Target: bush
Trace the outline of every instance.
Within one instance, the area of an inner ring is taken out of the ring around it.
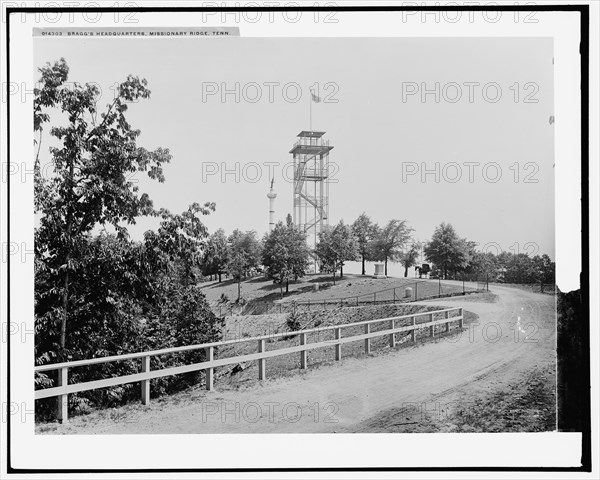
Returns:
[[[217,318],[211,310],[202,291],[187,276],[183,276],[177,262],[169,260],[170,268],[164,270],[164,265],[140,244],[102,235],[91,240],[82,251],[86,255],[77,262],[77,269],[73,272],[74,282],[70,290],[72,307],[67,325],[67,361],[71,361],[219,341],[224,320]],[[60,297],[52,285],[59,280],[56,275],[39,267],[36,271],[36,365],[60,362],[58,345],[59,335]],[[68,395],[70,413],[83,413],[94,407],[114,407],[140,398],[139,382]],[[137,359],[69,369],[69,383],[78,383],[139,373],[142,361]],[[196,373],[158,378],[151,382],[152,395],[156,396],[176,391],[195,383],[200,379]],[[153,370],[204,361],[204,349],[196,351],[153,357],[150,364]],[[36,401],[36,419],[47,420],[54,418],[57,398]],[[56,386],[57,371],[50,371],[45,374],[35,374],[36,389]]]

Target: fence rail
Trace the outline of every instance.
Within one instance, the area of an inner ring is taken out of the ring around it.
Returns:
[[[150,403],[150,380],[163,377],[204,370],[207,390],[213,390],[214,368],[245,362],[258,361],[259,369],[259,380],[266,379],[266,359],[300,352],[300,363],[302,370],[307,368],[307,351],[320,348],[335,347],[335,360],[342,360],[342,344],[359,341],[365,341],[365,352],[369,353],[371,349],[370,340],[376,337],[389,335],[389,345],[393,347],[396,343],[396,333],[411,332],[411,340],[416,342],[416,331],[427,328],[431,337],[435,337],[435,326],[444,324],[449,332],[450,323],[459,322],[459,328],[463,329],[463,309],[459,307],[451,308],[400,316],[274,334],[158,350],[38,366],[34,367],[35,372],[58,371],[58,386],[36,390],[35,399],[58,397],[57,414],[60,421],[64,423],[68,418],[68,395],[73,393],[131,383],[140,382],[142,402],[146,405]],[[96,364],[141,358],[141,372],[134,374],[68,385],[68,369]],[[205,348],[207,361],[157,370],[150,370],[150,358],[156,356]],[[257,342],[257,352],[219,359],[214,358],[215,348],[231,344]],[[267,350],[265,341],[277,338],[296,336],[300,337],[300,345],[272,350]],[[335,339],[311,343],[307,343],[307,334],[334,330]],[[364,334],[343,337],[342,333],[343,329],[354,327],[364,325]],[[372,332],[371,325],[389,321],[389,328]],[[396,326],[396,321],[411,319],[410,325]],[[418,317],[428,317],[428,321],[416,323]],[[443,314],[444,318],[433,320],[435,314]],[[450,316],[451,312],[455,312],[454,316]]]

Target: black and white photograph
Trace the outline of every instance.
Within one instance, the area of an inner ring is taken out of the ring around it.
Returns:
[[[579,31],[558,27],[563,16],[575,26],[590,10],[417,9],[382,12],[281,8],[222,9],[152,12],[153,1],[147,11],[86,9],[12,12],[10,32],[28,32],[26,57],[17,59],[16,33],[9,34],[10,67],[33,83],[7,82],[3,92],[10,100],[8,157],[2,159],[10,218],[3,223],[3,269],[8,285],[2,347],[9,346],[5,425],[39,445],[54,445],[53,461],[45,452],[28,469],[78,469],[99,474],[109,466],[126,476],[128,468],[196,469],[274,471],[348,468],[358,479],[375,473],[351,468],[561,468],[591,476],[590,384],[597,394],[597,324],[591,337],[589,260],[597,257],[597,234],[590,254],[588,212],[588,174],[598,173],[597,158],[587,152],[588,72]],[[177,464],[175,446],[212,453]],[[540,438],[539,452],[520,450],[524,458],[505,458],[525,438],[530,446]],[[102,447],[126,457],[83,460]],[[467,456],[462,441],[486,451],[485,457]],[[416,460],[397,453],[408,445],[424,454]],[[72,447],[91,451],[74,461]],[[341,31],[348,17],[358,22]]]

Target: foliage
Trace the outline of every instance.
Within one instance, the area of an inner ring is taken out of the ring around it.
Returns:
[[[387,223],[385,227],[376,229],[375,237],[372,243],[371,252],[373,260],[383,261],[385,265],[385,273],[387,276],[387,267],[388,261],[397,261],[401,258],[403,249],[410,239],[413,229],[407,225],[406,220],[402,220],[392,219]]]
[[[498,281],[507,283],[526,284],[536,283],[555,284],[555,263],[551,261],[550,257],[546,254],[531,257],[523,253],[517,254],[510,252],[502,252],[496,255],[491,252],[482,252],[478,251],[473,253],[468,265],[466,272],[494,281]]]
[[[229,249],[227,237],[223,229],[221,227],[211,235],[208,240],[203,261],[204,273],[206,275],[218,275],[219,281],[220,283],[222,280],[222,275],[226,270],[229,259]]]
[[[319,240],[315,249],[315,253],[320,262],[321,270],[329,273],[333,273],[333,280],[335,285],[335,272],[340,268],[340,276],[343,276],[343,266],[346,261],[353,261],[357,259],[358,253],[358,245],[350,226],[346,225],[341,221],[334,227],[326,227],[319,235]]]
[[[286,292],[287,294],[289,280],[303,277],[305,275],[310,256],[310,252],[306,242],[306,235],[291,223],[284,226],[282,222],[278,222],[270,233],[266,235],[263,242],[262,257],[262,263],[265,267],[270,278],[277,280],[282,290],[284,282],[286,285]]]
[[[258,268],[261,258],[262,247],[256,236],[256,232],[253,231],[243,232],[237,229],[230,235],[228,240],[229,248],[229,253],[227,267],[227,271],[238,284],[238,296],[237,301],[239,302],[241,298],[241,279],[247,277],[251,270]]]
[[[416,243],[413,243],[408,250],[402,253],[399,260],[400,260],[401,265],[405,268],[404,277],[408,277],[408,269],[416,265],[419,254],[419,250],[420,246]]]
[[[301,326],[300,320],[299,319],[299,315],[295,312],[291,312],[288,316],[286,320],[286,322],[287,326],[290,331],[295,331],[300,330]]]
[[[451,224],[441,223],[435,230],[431,240],[424,248],[424,253],[427,259],[433,263],[442,273],[444,278],[448,278],[448,272],[464,270],[468,265],[470,256],[471,246],[465,239],[459,237]]]
[[[132,128],[124,116],[130,102],[150,98],[146,80],[131,75],[121,83],[114,99],[99,116],[96,101],[100,92],[95,85],[65,84],[69,70],[65,60],[40,68],[40,88],[35,88],[34,109],[34,131],[40,132],[38,155],[35,164],[35,211],[40,214],[39,225],[35,232],[35,248],[38,265],[62,280],[61,285],[55,283],[55,293],[61,297],[62,307],[60,342],[60,356],[67,358],[68,341],[66,337],[67,324],[73,317],[70,308],[77,299],[69,292],[82,249],[86,248],[85,236],[97,225],[111,224],[121,238],[128,234],[122,223],[135,223],[136,216],[153,214],[152,202],[146,193],[140,194],[130,177],[133,173],[146,172],[150,178],[163,182],[162,165],[170,161],[171,157],[167,149],[147,150],[136,143],[140,131]],[[55,125],[49,132],[61,142],[60,147],[51,147],[52,174],[47,178],[42,177],[39,164],[39,151],[44,124],[50,120],[48,109],[61,109],[66,115],[67,125]]]
[[[61,141],[60,147],[50,149],[53,172],[48,178],[42,178],[36,159],[35,206],[40,218],[35,234],[35,365],[109,356],[160,348],[219,340],[222,323],[211,311],[202,292],[195,287],[200,264],[200,254],[205,248],[207,232],[199,217],[215,210],[214,203],[193,204],[182,214],[173,214],[163,209],[155,211],[151,201],[129,178],[131,173],[146,172],[150,178],[164,181],[161,165],[171,159],[167,149],[150,152],[135,144],[140,132],[129,125],[124,116],[128,103],[150,96],[144,81],[130,75],[121,85],[118,95],[98,120],[95,99],[97,91],[95,86],[75,84],[68,89],[65,84],[69,72],[66,62],[62,60],[41,69],[42,79],[34,103],[34,130],[41,133],[45,123],[50,121],[49,109],[60,109],[66,113],[67,125],[51,127],[50,133]],[[94,405],[103,406],[117,405],[139,396],[139,384],[126,385],[69,395],[70,410],[82,410]],[[139,361],[123,361],[70,369],[69,382],[77,383],[139,372]],[[145,233],[143,241],[130,241],[124,224],[134,223],[139,215],[161,216],[160,228]],[[177,365],[202,358],[202,352],[170,355],[153,360],[153,368]],[[151,382],[155,394],[190,384],[190,377],[176,376]],[[35,375],[36,388],[55,386],[56,372]],[[51,415],[56,400],[48,399],[36,403],[36,414],[42,417]],[[110,224],[117,233],[94,234],[94,227]]]
[[[371,259],[372,243],[375,238],[378,231],[378,226],[371,221],[370,217],[363,212],[354,222],[352,225],[352,230],[357,240],[358,246],[358,251],[362,260],[362,275],[365,275],[366,271],[364,262]]]
[[[217,318],[211,310],[202,292],[194,284],[183,287],[174,282],[166,291],[158,310],[159,315],[153,316],[145,325],[141,333],[142,343],[142,351],[212,342],[220,340],[224,320]],[[160,395],[173,392],[198,382],[200,378],[199,371],[188,374],[159,378],[151,382],[151,395]],[[206,359],[204,349],[154,357],[151,361],[151,369],[159,369],[200,362]]]

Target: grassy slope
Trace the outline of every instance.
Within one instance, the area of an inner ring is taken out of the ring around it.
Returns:
[[[438,310],[443,307],[404,304],[402,305],[386,305],[344,308],[299,313],[296,318],[301,328],[306,329],[358,322],[371,319],[405,315],[434,310]],[[290,331],[287,324],[289,314],[256,316],[252,315],[227,317],[225,334],[228,339],[252,337],[258,335],[267,335]],[[258,382],[258,366],[256,361],[242,366],[243,370],[235,372],[234,365],[217,369],[215,376],[220,388],[236,388],[240,386]],[[300,366],[299,354],[290,354],[271,358],[266,363],[267,378],[287,376],[296,374]],[[313,367],[334,363],[334,346],[308,351],[308,363]],[[225,346],[218,351],[218,358],[231,357],[246,354],[254,353],[258,350],[255,342]],[[270,339],[266,342],[267,351],[281,349],[299,345],[299,337],[290,332],[290,336]],[[358,341],[343,345],[342,350],[343,357],[355,357],[364,355],[364,341]],[[323,330],[307,335],[307,343],[315,343],[334,339],[334,330]],[[371,352],[390,351],[388,335],[371,339]],[[358,335],[364,333],[364,326],[346,328],[342,331],[344,336]],[[410,344],[408,335],[396,334],[398,348]],[[429,337],[429,329],[424,329],[417,332],[417,342],[427,341]],[[373,325],[372,332],[389,328],[388,323]],[[465,311],[465,324],[475,320],[476,315]],[[409,325],[409,319],[396,322],[396,326]],[[443,336],[442,327],[437,327],[436,336]],[[417,318],[417,324],[428,321],[427,317]],[[452,323],[450,334],[456,333],[457,325]],[[441,319],[442,315],[435,315],[434,320]]]
[[[375,279],[369,276],[353,275],[346,275],[341,279],[337,279],[334,286],[331,275],[309,276],[289,284],[289,291],[282,299],[279,285],[264,277],[256,277],[241,282],[241,290],[242,298],[249,302],[277,302],[281,301],[314,302],[330,301],[334,299],[347,298],[350,303],[358,296],[360,302],[372,301],[374,292],[382,292],[376,295],[375,300],[393,300],[392,288],[396,288],[396,298],[402,298],[406,287],[411,287],[413,296],[418,293],[418,298],[433,296],[439,293],[446,294],[462,291],[462,286],[458,285],[440,284],[433,281],[423,281],[416,278],[395,278]],[[211,305],[217,304],[223,294],[229,301],[236,301],[238,284],[230,280],[226,280],[221,283],[214,281],[201,284],[201,288]],[[315,284],[319,284],[319,290],[314,290]]]

